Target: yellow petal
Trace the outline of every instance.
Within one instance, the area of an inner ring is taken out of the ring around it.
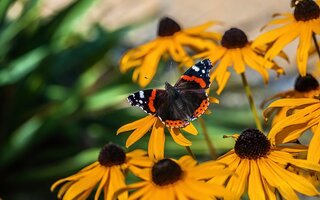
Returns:
[[[269,184],[267,182],[265,178],[263,178],[262,174],[261,177],[262,182],[265,192],[266,196],[268,200],[277,200],[274,187],[273,187]]]
[[[138,186],[142,187],[136,191],[129,196],[129,200],[132,200],[141,199],[139,198],[145,195],[150,192],[151,194],[152,190],[152,186],[151,184],[147,184],[147,182],[141,182],[145,184],[141,185],[141,184]],[[132,185],[127,186],[129,187]]]
[[[61,179],[57,181],[53,184],[52,185],[50,189],[52,191],[59,185],[64,182],[69,181],[75,181],[82,178],[82,177],[86,176],[91,173],[92,169],[100,166],[99,163],[100,162],[94,162],[94,163],[88,166],[81,170],[77,173],[71,176]]]
[[[265,55],[265,58],[270,59],[272,59],[278,55],[285,46],[296,38],[299,34],[301,30],[299,26],[294,26],[293,29],[289,30],[291,31],[284,34],[277,39],[272,46]]]
[[[261,174],[260,176],[259,168],[255,160],[250,160],[250,171],[248,183],[248,194],[250,199],[253,200],[265,200],[266,195],[264,189],[261,179]]]
[[[210,196],[213,192],[212,187],[209,186],[211,185],[207,185],[199,181],[195,181],[191,179],[188,179],[183,182],[183,190],[189,198],[190,199],[201,199],[210,200]]]
[[[104,167],[98,167],[93,169],[92,169],[90,173],[86,176],[83,177],[77,181],[72,185],[69,188],[66,192],[64,196],[64,199],[74,199],[79,195],[84,192],[93,188],[94,188],[104,175],[105,169]]]
[[[228,189],[234,193],[236,199],[240,199],[240,198],[244,192],[245,188],[246,188],[248,176],[250,171],[250,164],[248,159],[242,159],[238,167],[235,172],[236,175],[232,176],[229,181],[227,185],[227,189]]]
[[[320,159],[320,150],[319,146],[320,142],[320,125],[318,125],[314,133],[309,145],[308,155],[307,157],[308,161],[314,162],[315,163],[319,163]]]
[[[264,45],[270,43],[274,41],[281,36],[282,36],[287,33],[291,33],[291,31],[296,29],[297,28],[297,24],[295,23],[291,23],[289,24],[284,26],[267,32],[259,36],[253,41],[252,46],[253,48]]]
[[[290,13],[289,12],[290,16],[286,16],[285,18],[275,19],[272,20],[262,27],[261,30],[264,30],[267,26],[274,25],[284,24],[294,20],[292,14]]]
[[[189,124],[189,125],[181,129],[193,135],[197,135],[198,133],[197,129],[196,129],[192,123]]]
[[[260,171],[262,175],[270,185],[278,189],[281,195],[286,199],[294,200],[298,200],[298,198],[296,194],[293,190],[288,184],[288,183],[279,176],[277,172],[274,171],[272,167],[268,164],[267,159],[258,159],[257,162],[260,169]]]
[[[215,78],[217,82],[219,87],[217,91],[218,94],[220,94],[224,88],[230,76],[230,72],[227,71],[227,67],[230,66],[231,62],[231,58],[230,53],[227,52],[222,58],[219,64],[216,69],[215,69],[211,75],[211,78],[212,82]]]
[[[147,55],[145,57],[142,63],[139,77],[138,82],[141,87],[144,87],[150,83],[150,82],[153,78],[156,72],[160,59],[164,53],[167,49],[169,44],[171,44],[166,41],[162,41],[157,48],[158,49],[155,49]]]
[[[113,166],[112,168],[111,166],[110,176],[109,181],[110,179],[109,186],[110,187],[112,184],[113,189],[110,188],[111,189],[107,192],[112,194],[109,195],[110,199],[107,198],[106,200],[111,200],[115,199],[115,195],[117,195],[117,199],[120,200],[127,200],[128,198],[128,192],[126,191],[118,195],[117,191],[120,189],[125,188],[126,184],[125,183],[125,179],[123,174],[118,166]]]
[[[149,141],[148,151],[149,153],[149,157],[154,158],[157,160],[163,159],[164,157],[164,150],[165,140],[164,127],[163,123],[159,120],[157,120],[153,127]]]
[[[311,31],[310,27],[305,24],[305,25],[301,27],[301,35],[298,48],[297,51],[297,56],[296,56],[298,68],[301,75],[304,76],[305,76],[307,72],[307,68],[308,54],[311,44],[312,31]]]
[[[219,104],[219,99],[217,99],[211,96],[209,96],[209,102],[212,103]]]
[[[283,98],[285,99],[280,99],[271,103],[268,107],[298,107],[304,105],[316,103],[320,103],[320,101],[318,99],[308,98]]]
[[[103,176],[101,180],[97,190],[94,197],[94,200],[98,200],[101,192],[106,183],[108,179],[110,170],[109,168],[105,168],[105,171],[103,172]]]
[[[209,41],[207,40],[205,40],[196,36],[194,36],[180,33],[176,38],[175,36],[175,41],[179,44],[184,46],[188,46],[192,48],[192,49],[200,52],[206,49],[211,46]]]
[[[201,25],[190,28],[188,28],[183,30],[184,33],[193,34],[197,34],[202,32],[207,29],[211,26],[212,26],[216,24],[221,22],[215,21],[210,21],[206,23]]]
[[[191,157],[192,156],[187,155],[186,156],[182,156],[179,160],[178,163],[179,161],[180,166],[187,169],[193,167],[195,167],[197,163],[198,162]]]
[[[314,196],[319,194],[317,191],[317,190],[308,180],[301,176],[297,175],[294,173],[290,172],[285,169],[284,169],[273,162],[268,162],[268,163],[272,169],[273,170],[278,173],[276,174],[283,180],[281,181],[286,181],[290,186],[291,187],[298,192],[310,196]]]
[[[143,118],[128,124],[121,126],[117,131],[117,135],[123,132],[125,132],[136,129],[146,124],[149,121],[154,119],[152,118],[156,118],[155,116],[149,115]]]
[[[140,127],[139,127],[131,133],[131,134],[128,138],[126,142],[126,148],[130,147],[130,146],[141,138],[149,131],[152,126],[158,119],[154,117],[155,118],[152,118]]]
[[[251,68],[259,73],[263,78],[266,85],[267,81],[268,83],[269,77],[267,70],[262,66],[264,65],[261,65],[254,60],[253,59],[253,58],[247,53],[251,51],[247,49],[245,49],[242,51],[244,60],[247,65]]]
[[[304,169],[308,169],[316,171],[320,171],[320,165],[317,163],[313,163],[309,161],[305,160],[292,158],[292,155],[288,153],[284,152],[274,151],[270,154],[269,158],[273,161],[281,164],[282,165],[286,165],[289,163],[293,165]]]
[[[192,143],[187,139],[183,136],[179,129],[175,128],[169,128],[169,131],[174,141],[178,144],[182,146],[191,146]]]
[[[245,70],[245,66],[244,61],[242,56],[243,52],[242,54],[242,49],[238,48],[232,50],[231,51],[230,49],[232,62],[234,66],[234,70],[239,74],[244,72]]]

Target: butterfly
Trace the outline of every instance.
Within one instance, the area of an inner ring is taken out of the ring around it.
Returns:
[[[138,106],[147,113],[158,117],[167,127],[182,128],[188,125],[192,121],[199,117],[207,110],[210,103],[206,91],[210,86],[210,78],[209,74],[212,67],[212,63],[209,59],[205,59],[190,67],[173,86],[165,81],[165,89],[150,89],[138,91],[128,96],[128,102],[133,106]]]

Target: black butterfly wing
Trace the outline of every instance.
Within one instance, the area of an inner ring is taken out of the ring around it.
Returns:
[[[188,125],[191,121],[197,118],[203,114],[208,108],[210,103],[205,89],[209,88],[210,84],[210,78],[209,74],[212,67],[212,63],[208,58],[197,63],[186,71],[177,82],[174,87],[178,91],[178,95],[171,95],[168,93],[166,101],[161,106],[158,111],[158,115],[161,120],[168,126],[179,127],[184,127]]]
[[[204,59],[191,67],[182,75],[175,85],[175,87],[179,88],[180,89],[205,89],[209,88],[211,83],[210,80],[210,76],[209,74],[212,67],[213,67],[211,61],[208,59]]]
[[[159,108],[166,100],[166,98],[167,94],[165,90],[155,89],[149,89],[147,90],[142,90],[134,93],[128,96],[128,101],[132,106],[136,106],[139,107],[147,113],[150,114],[156,114]]]
[[[172,127],[181,128],[187,126],[190,122],[197,118],[204,113],[207,109],[209,105],[209,101],[207,96],[205,92],[189,91],[181,91],[178,97],[173,100],[168,100],[163,102],[163,104],[159,107],[157,115],[166,125]]]

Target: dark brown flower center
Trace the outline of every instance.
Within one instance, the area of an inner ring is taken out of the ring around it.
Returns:
[[[236,153],[240,158],[245,159],[259,159],[257,158],[263,157],[267,155],[269,151],[271,146],[269,141],[265,135],[257,129],[245,129],[241,134],[237,140],[234,148]]]
[[[165,17],[161,19],[158,26],[158,36],[171,36],[175,33],[180,31],[181,30],[181,26],[175,21],[172,19],[168,17]]]
[[[177,181],[181,178],[183,171],[182,171],[180,166],[175,162],[169,159],[164,159],[159,161],[155,164],[154,165],[152,169],[152,181],[156,184],[160,186],[171,184]]]
[[[297,21],[308,21],[310,20],[319,18],[320,12],[319,5],[318,7],[317,3],[312,0],[296,0],[294,1],[295,7],[294,12],[294,16]]]
[[[224,33],[224,34],[221,41],[221,45],[226,48],[231,49],[238,48],[242,48],[247,45],[248,41],[246,34],[241,30],[236,28],[232,28],[230,29]]]
[[[315,90],[319,87],[319,83],[318,82],[311,74],[307,74],[307,75],[302,77],[302,76],[299,75],[297,78],[295,82],[294,89],[299,92],[308,92],[314,90]]]
[[[107,166],[120,165],[124,163],[126,159],[126,155],[123,149],[119,146],[115,144],[110,143],[108,144],[107,144],[101,149],[98,160],[101,165]]]

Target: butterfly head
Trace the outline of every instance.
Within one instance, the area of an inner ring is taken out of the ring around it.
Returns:
[[[165,83],[165,88],[167,92],[168,95],[172,97],[177,97],[179,96],[179,92],[177,88],[171,85],[170,83],[166,82]]]

